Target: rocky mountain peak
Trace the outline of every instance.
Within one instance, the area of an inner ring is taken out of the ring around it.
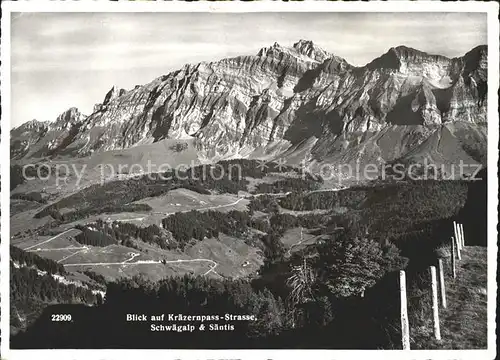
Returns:
[[[54,128],[59,129],[70,129],[74,125],[82,122],[86,117],[86,116],[81,113],[76,107],[71,107],[58,116],[54,124]]]
[[[448,63],[452,60],[444,56],[438,55],[432,55],[427,53],[404,45],[390,48],[387,52],[367,65],[367,67],[374,68],[388,68],[399,69],[403,65],[410,63],[417,64],[427,62],[433,62]]]
[[[393,52],[400,57],[409,57],[424,56],[428,55],[427,53],[405,45],[398,45],[400,46],[391,47],[388,51]]]
[[[328,58],[333,56],[327,52],[313,43],[313,41],[301,39],[292,46],[296,51],[317,61],[322,62]]]
[[[49,123],[51,122],[47,121],[40,121],[36,119],[32,119],[32,120],[26,122],[12,130],[21,129],[25,131],[30,130],[34,130],[42,128],[47,128]]]
[[[485,57],[487,56],[488,50],[487,45],[478,45],[465,54],[464,57],[466,58],[472,55],[472,54],[476,54],[476,56]]]
[[[454,78],[453,67],[453,60],[441,55],[434,55],[403,45],[399,46],[390,48],[386,53],[370,62],[365,67],[371,70],[376,70],[393,72],[394,71],[407,76],[411,76],[415,80],[423,76],[433,82],[442,82],[444,78]]]
[[[115,84],[113,86],[108,92],[105,97],[103,102],[102,105],[106,105],[117,98],[125,93],[127,91],[124,89],[118,89]]]
[[[285,47],[276,42],[272,46],[261,48],[256,56],[263,57],[273,57],[277,58],[290,57],[296,58],[303,62],[315,62],[320,63],[333,56],[333,55],[327,52],[309,40],[299,40],[298,42],[294,43],[292,47]]]
[[[393,53],[397,56],[400,61],[408,62],[413,61],[411,62],[434,61],[448,62],[451,60],[445,56],[439,55],[434,55],[403,45],[392,48],[388,51]]]
[[[474,48],[468,52],[463,56],[464,70],[465,75],[467,76],[470,74],[478,76],[485,82],[487,78],[487,45],[481,45]]]
[[[276,42],[271,46],[269,46],[261,48],[257,54],[257,56],[264,57],[268,56],[272,56],[276,54],[279,54],[286,53],[286,49],[283,47],[277,42]]]

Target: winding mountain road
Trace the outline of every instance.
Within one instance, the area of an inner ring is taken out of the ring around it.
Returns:
[[[113,265],[126,266],[138,265],[151,264],[177,264],[193,262],[209,262],[212,266],[208,271],[203,274],[203,276],[207,275],[211,272],[213,272],[217,275],[222,276],[216,272],[215,269],[219,264],[213,260],[201,258],[195,259],[180,259],[167,261],[155,260],[140,260],[133,262],[129,262],[141,254],[135,253],[131,253],[131,257],[126,260],[122,262],[112,262],[106,263],[102,262],[98,263],[82,263],[66,264],[62,264],[66,267],[91,266],[109,266]]]
[[[204,211],[209,210],[218,209],[230,206],[232,206],[236,205],[243,200],[245,200],[245,198],[240,198],[232,203],[213,206],[202,208],[196,208],[179,211],[166,213],[164,212],[151,212],[154,214],[160,214],[165,216],[169,216],[178,213],[186,213],[192,211]]]
[[[210,269],[201,275],[206,276],[212,272],[217,275],[222,276],[215,271],[215,269],[219,264],[213,260],[201,258],[195,259],[182,259],[166,261],[156,260],[140,260],[132,262],[133,259],[142,254],[138,253],[129,253],[130,257],[122,262],[107,262],[83,263],[61,264],[66,267],[91,266],[111,266],[115,265],[122,266],[127,266],[153,264],[179,264],[193,262],[207,262],[211,265]],[[46,244],[67,233],[75,229],[71,228],[49,239],[37,244],[28,247],[23,250],[36,252],[74,250],[78,250],[56,262],[61,263],[79,253],[90,250],[88,246],[59,248],[47,249],[41,249],[40,246]],[[180,212],[185,213],[193,210],[198,211],[203,211],[222,208],[236,205],[246,198],[241,198],[231,203],[202,208],[185,210],[176,212],[165,213],[161,212],[153,212],[151,213],[167,216]],[[115,220],[121,222],[140,220],[143,220],[147,215],[140,217],[125,219]],[[34,250],[30,249],[37,248]]]
[[[89,248],[85,246],[86,247],[81,248],[81,250],[75,252],[57,261],[57,263],[60,263],[65,260],[81,252],[88,251]]]
[[[24,249],[23,250],[27,251],[31,249],[47,243],[69,232],[74,230],[75,229],[71,228],[47,240],[42,242],[28,247]],[[37,250],[39,250],[38,248]]]

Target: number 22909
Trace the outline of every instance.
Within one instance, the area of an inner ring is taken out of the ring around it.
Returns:
[[[72,318],[71,314],[52,314],[51,317],[51,321],[56,322],[68,322],[72,320]]]

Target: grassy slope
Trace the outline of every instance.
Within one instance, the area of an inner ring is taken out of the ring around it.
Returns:
[[[441,337],[441,341],[436,341],[433,336],[432,311],[429,292],[429,300],[418,322],[410,325],[410,335],[412,339],[412,349],[483,349],[487,347],[487,247],[467,246],[461,251],[462,259],[456,263],[457,276],[455,280],[451,275],[449,263],[445,265],[445,277],[447,309],[439,309]]]

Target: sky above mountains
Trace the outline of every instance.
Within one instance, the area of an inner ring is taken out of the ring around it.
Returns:
[[[300,39],[312,40],[315,44],[355,65],[364,65],[384,53],[391,47],[403,44],[430,53],[452,57],[461,56],[475,46],[487,43],[486,14],[448,13],[242,13],[234,14],[178,13],[14,13],[12,18],[11,55],[12,77],[12,128],[32,119],[53,120],[69,107],[76,106],[85,114],[90,114],[95,103],[102,102],[107,91],[114,85],[127,89],[149,82],[155,78],[190,63],[213,61],[226,57],[256,54],[260,48],[277,42],[284,46],[291,46]]]

